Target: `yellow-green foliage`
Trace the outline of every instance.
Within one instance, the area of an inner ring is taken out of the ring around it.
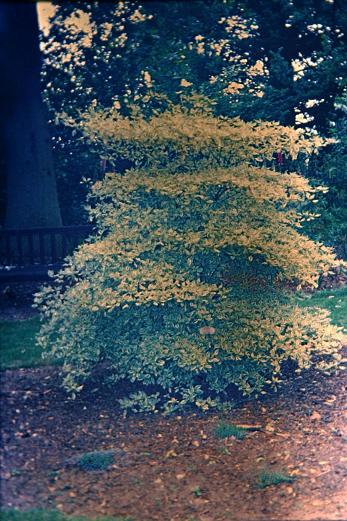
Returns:
[[[135,111],[129,119],[114,113],[94,112],[84,115],[79,125],[87,138],[109,161],[127,160],[132,166],[123,173],[113,172],[92,187],[90,213],[97,223],[100,233],[78,249],[52,288],[43,289],[37,299],[47,318],[39,339],[43,346],[53,345],[53,352],[64,359],[66,372],[65,385],[73,391],[80,389],[93,367],[101,361],[106,363],[105,374],[111,383],[127,379],[156,387],[158,391],[151,400],[169,410],[193,402],[206,410],[234,385],[246,393],[261,390],[265,384],[278,382],[284,361],[293,360],[298,370],[314,365],[322,370],[334,367],[339,363],[340,334],[322,310],[306,310],[296,307],[286,286],[317,285],[320,276],[339,264],[330,249],[305,237],[300,230],[307,200],[314,198],[317,191],[299,173],[278,173],[271,168],[272,154],[279,150],[295,159],[300,154],[312,154],[321,143],[317,137],[309,138],[300,131],[267,122],[246,123],[240,120],[215,117],[210,111],[198,106],[188,109],[176,107],[146,119]]]

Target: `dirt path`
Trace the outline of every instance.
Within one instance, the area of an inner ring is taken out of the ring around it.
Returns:
[[[34,370],[7,371],[3,376],[3,483],[2,487],[3,505],[24,508],[35,506],[61,509],[65,512],[93,516],[104,514],[132,516],[135,521],[194,521],[347,520],[347,430],[346,405],[347,373],[311,380],[300,378],[284,387],[279,395],[248,402],[224,416],[224,420],[239,424],[256,426],[259,430],[251,431],[242,442],[232,438],[222,440],[215,437],[214,428],[221,418],[221,414],[175,416],[168,418],[160,416],[123,418],[118,409],[115,396],[100,390],[89,390],[72,403],[60,389],[57,369],[42,368]],[[108,470],[103,472],[86,472],[66,465],[66,461],[77,454],[96,449],[122,449],[122,453]],[[262,489],[257,488],[257,476],[263,468],[287,472],[296,480]]]

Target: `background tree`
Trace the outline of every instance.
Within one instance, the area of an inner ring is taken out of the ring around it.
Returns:
[[[245,0],[241,3],[243,7],[243,18],[253,20],[255,36],[251,42],[251,54],[255,60],[261,60],[265,66],[262,81],[262,98],[249,97],[249,89],[242,89],[238,94],[238,106],[234,106],[235,96],[230,96],[230,111],[237,111],[244,119],[258,117],[262,119],[278,121],[283,124],[304,124],[316,128],[319,132],[328,133],[330,122],[336,118],[335,101],[344,91],[346,84],[346,47],[347,15],[344,3],[339,1],[311,0],[298,1],[280,0],[261,1]],[[296,118],[297,113],[304,113],[305,119]],[[227,75],[229,65],[226,65],[223,77]]]
[[[327,135],[339,136],[332,126],[341,126],[342,112],[335,107],[345,90],[347,14],[343,2],[319,0],[255,2],[251,0],[228,1],[216,0],[207,4],[203,2],[146,2],[141,6],[138,2],[110,3],[58,3],[50,34],[44,42],[47,50],[45,69],[46,97],[54,124],[55,151],[59,165],[59,185],[67,220],[77,222],[82,218],[85,189],[80,183],[82,176],[96,180],[107,169],[105,158],[97,156],[84,144],[73,135],[73,130],[58,122],[57,114],[64,112],[74,117],[77,111],[92,106],[106,107],[117,106],[121,114],[128,115],[131,104],[136,103],[148,116],[154,109],[164,108],[167,100],[177,101],[182,92],[198,92],[215,100],[217,114],[240,117],[248,121],[258,118],[306,128]],[[318,184],[326,184],[332,188],[321,209],[338,233],[331,234],[332,226],[328,226],[324,235],[322,227],[319,237],[338,247],[341,253],[345,250],[345,229],[342,210],[338,176],[328,175],[325,166],[335,154],[335,148],[325,147],[314,161],[295,165]],[[319,229],[312,225],[310,233],[315,234]],[[285,169],[290,165],[284,161],[280,168]],[[126,168],[126,163],[117,165],[120,170]]]
[[[347,98],[344,96],[337,100],[336,107],[336,112],[338,115],[335,120],[330,132],[331,137],[336,141],[327,148],[325,153],[320,154],[313,163],[315,168],[311,168],[311,177],[313,172],[317,182],[326,184],[330,188],[324,199],[320,198],[316,206],[316,211],[320,216],[319,218],[309,222],[307,228],[310,234],[329,245],[334,246],[339,255],[343,258],[347,259],[347,167]]]
[[[3,129],[3,141],[1,147],[5,154],[5,159],[2,166],[4,171],[3,182],[5,193],[5,227],[10,228],[47,227],[61,225],[61,218],[57,195],[56,184],[46,110],[42,100],[40,85],[41,56],[39,48],[39,34],[36,7],[36,3],[1,3],[0,8],[1,25],[0,29],[1,69],[3,73],[1,85],[1,101]]]

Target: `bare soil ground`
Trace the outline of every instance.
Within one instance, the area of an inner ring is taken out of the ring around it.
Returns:
[[[160,415],[122,417],[114,394],[101,388],[87,389],[74,401],[69,400],[60,386],[59,368],[38,368],[2,372],[2,503],[4,507],[14,506],[25,509],[33,507],[56,508],[69,514],[98,515],[127,515],[138,521],[196,521],[347,520],[347,428],[346,407],[347,371],[330,377],[310,375],[285,384],[279,393],[256,400],[246,401],[227,414],[212,413],[203,415],[191,413],[181,416],[164,417]],[[87,451],[115,449],[117,455],[111,468],[102,472],[87,472],[66,464],[69,459]],[[242,442],[234,438],[218,439],[213,432],[220,419],[239,425],[254,426]],[[262,469],[285,472],[293,476],[296,481],[258,489],[257,476]]]

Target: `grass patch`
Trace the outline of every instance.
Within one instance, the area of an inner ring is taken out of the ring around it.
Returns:
[[[284,473],[266,470],[263,470],[258,477],[257,486],[262,489],[272,485],[278,485],[284,483],[291,483],[294,481],[294,477]]]
[[[197,497],[201,497],[202,495],[202,491],[200,487],[198,486],[196,487],[192,490],[192,491],[196,498]]]
[[[39,332],[40,324],[38,317],[33,319],[18,321],[0,321],[0,336],[1,340],[0,361],[1,369],[27,367],[33,367],[44,364],[41,358],[41,351],[35,344],[35,335]]]
[[[323,290],[310,295],[304,295],[300,297],[298,301],[300,306],[307,307],[320,307],[329,310],[331,315],[331,320],[335,325],[343,327],[347,334],[347,287],[333,290]]]
[[[47,359],[43,360],[41,356],[42,352],[35,342],[35,338],[40,328],[40,322],[38,317],[26,320],[14,321],[0,321],[0,369],[10,369],[42,366],[43,365],[53,365],[53,360]]]
[[[75,459],[75,463],[81,470],[88,471],[99,471],[106,470],[114,461],[114,451],[110,450],[104,451],[98,451],[88,452],[83,454],[79,456]]]
[[[248,432],[246,428],[239,427],[233,424],[228,423],[224,422],[220,422],[216,427],[214,431],[215,436],[218,438],[222,439],[233,436],[234,437],[239,440],[243,440],[246,436]]]
[[[21,511],[14,509],[9,510],[4,510],[0,512],[0,517],[1,521],[88,521],[89,518],[84,517],[69,516],[66,515],[57,511],[40,510],[34,509],[36,510]],[[98,517],[93,519],[93,521],[134,521],[130,518],[118,517]]]

